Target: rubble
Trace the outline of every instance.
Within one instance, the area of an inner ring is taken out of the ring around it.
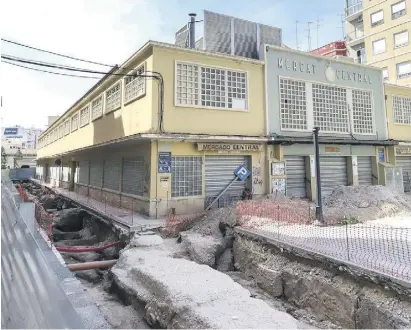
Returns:
[[[181,239],[181,243],[188,253],[191,258],[198,263],[207,265],[211,267],[216,267],[216,262],[221,254],[224,252],[224,247],[222,239],[216,238],[210,235],[204,235],[194,232],[184,232],[180,234]]]

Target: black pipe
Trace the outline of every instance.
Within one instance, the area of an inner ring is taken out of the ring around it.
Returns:
[[[323,217],[322,200],[321,183],[320,164],[319,143],[318,135],[319,131],[319,127],[315,127],[313,131],[314,142],[315,154],[316,179],[316,219],[323,223]]]

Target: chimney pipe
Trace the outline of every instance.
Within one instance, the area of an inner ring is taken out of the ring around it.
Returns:
[[[195,48],[195,19],[196,15],[195,13],[191,13],[189,14],[190,18],[189,35],[189,48]]]

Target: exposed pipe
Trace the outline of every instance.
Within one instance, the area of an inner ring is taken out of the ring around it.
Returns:
[[[72,271],[78,271],[94,269],[107,268],[111,267],[111,266],[115,265],[118,260],[116,259],[114,260],[97,261],[91,262],[79,263],[73,264],[69,264],[67,265],[69,270]]]
[[[93,247],[86,247],[82,248],[76,247],[56,247],[56,250],[60,252],[72,252],[76,253],[85,252],[97,252],[120,244],[120,241],[112,243],[110,243],[103,246]]]
[[[196,21],[195,20],[196,15],[195,13],[191,13],[189,14],[190,18],[189,33],[189,48],[195,49],[195,25]]]

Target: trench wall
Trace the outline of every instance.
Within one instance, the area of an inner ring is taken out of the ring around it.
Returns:
[[[291,250],[272,241],[243,229],[236,229],[233,252],[236,267],[255,280],[258,285],[272,296],[282,299],[299,308],[306,310],[316,317],[318,321],[327,320],[344,328],[411,328],[411,308],[410,287],[404,287],[396,283],[392,283],[387,279],[380,279],[368,274],[362,274],[358,270],[352,271],[344,266],[332,263],[314,256]]]

